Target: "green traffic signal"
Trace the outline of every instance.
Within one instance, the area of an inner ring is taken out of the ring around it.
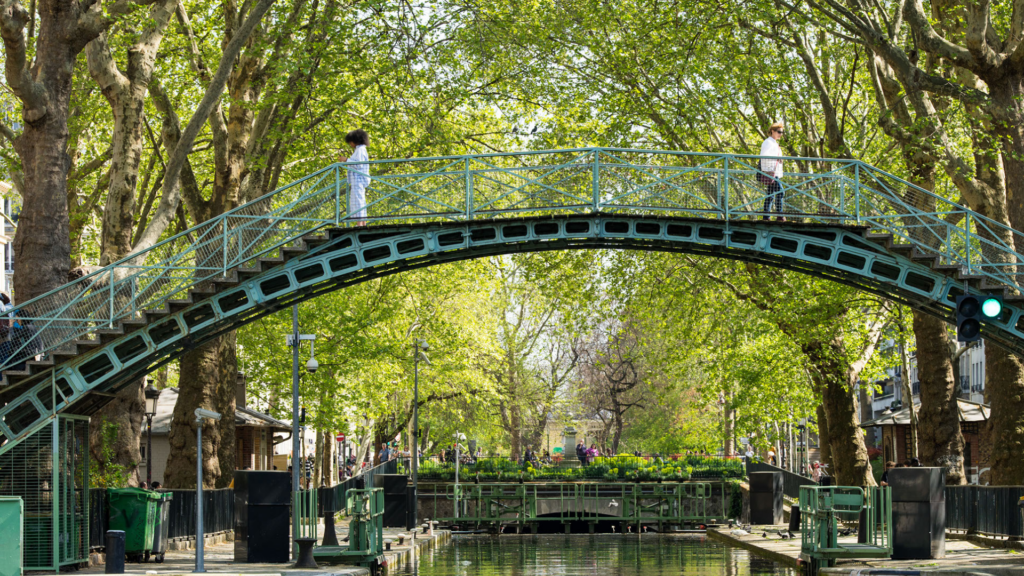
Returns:
[[[1001,313],[1002,305],[999,299],[993,298],[986,298],[982,304],[982,312],[985,317],[990,318],[998,318]]]

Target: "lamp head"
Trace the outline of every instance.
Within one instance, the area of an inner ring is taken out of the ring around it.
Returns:
[[[160,395],[161,391],[153,386],[151,381],[147,380],[148,384],[144,391],[146,414],[150,417],[154,416],[156,412],[157,401]]]

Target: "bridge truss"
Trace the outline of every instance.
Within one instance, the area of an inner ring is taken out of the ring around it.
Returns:
[[[6,386],[0,390],[1,453],[43,426],[60,411],[89,414],[121,387],[213,337],[297,302],[355,283],[412,268],[495,254],[558,249],[615,248],[690,252],[762,262],[821,276],[889,296],[948,320],[956,297],[966,291],[1004,294],[1008,303],[1002,316],[983,325],[983,334],[994,342],[1024,355],[1024,309],[1018,303],[1021,233],[859,161],[786,158],[787,176],[775,182],[758,172],[759,157],[599,148],[370,162],[373,179],[367,194],[367,227],[357,227],[349,210],[344,165],[333,165],[20,306],[15,310],[21,330],[14,330],[3,365]],[[768,191],[777,185],[783,196],[782,214],[765,213]],[[788,221],[764,221],[770,216]]]

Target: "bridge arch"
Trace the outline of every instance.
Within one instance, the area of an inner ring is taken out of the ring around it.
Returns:
[[[0,410],[0,431],[6,443],[0,450],[4,451],[43,426],[54,413],[90,414],[120,388],[212,338],[301,301],[368,280],[408,270],[474,258],[521,252],[580,249],[626,249],[699,254],[771,265],[846,284],[900,301],[947,321],[954,319],[953,302],[963,291],[963,281],[955,276],[958,267],[940,266],[936,256],[926,256],[908,247],[893,247],[890,237],[869,234],[868,227],[796,222],[767,222],[757,219],[725,221],[664,216],[592,213],[586,214],[351,228],[328,228],[322,236],[302,238],[298,246],[282,247],[278,258],[261,258],[255,268],[242,268],[189,291],[189,299],[171,301],[163,310],[144,312],[140,318],[124,322],[122,330],[99,331],[100,340],[77,343],[88,352],[53,353],[48,361],[29,363],[27,375],[4,392],[8,404]],[[1001,318],[982,327],[986,338],[1024,356],[1024,307],[1010,297]]]

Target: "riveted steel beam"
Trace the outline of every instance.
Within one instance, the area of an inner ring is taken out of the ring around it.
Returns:
[[[752,220],[726,221],[612,214],[529,217],[518,219],[332,229],[323,243],[244,279],[213,281],[214,289],[196,293],[196,301],[145,323],[128,333],[27,380],[15,390],[3,391],[8,402],[0,411],[0,433],[6,443],[0,447],[0,454],[43,426],[57,413],[90,413],[109,400],[109,394],[214,337],[302,301],[367,280],[422,267],[500,254],[577,249],[625,249],[698,254],[758,263],[793,270],[853,286],[891,298],[950,322],[954,317],[952,306],[963,287],[949,269],[937,269],[918,258],[900,254],[865,237],[867,228]],[[990,341],[1024,356],[1024,308],[1011,297],[1000,320],[986,321],[981,332]]]

